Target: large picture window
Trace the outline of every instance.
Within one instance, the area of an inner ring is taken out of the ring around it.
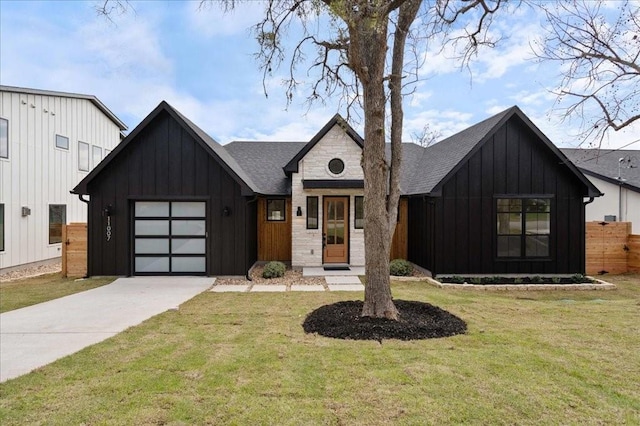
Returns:
[[[8,128],[8,120],[0,118],[0,158],[8,158],[9,154]]]
[[[318,229],[318,196],[307,196],[307,218],[306,229]]]
[[[551,203],[551,198],[498,198],[497,203],[497,256],[501,258],[525,258],[548,257],[550,253]]]
[[[0,204],[0,252],[4,251],[5,249],[5,245],[4,241],[5,241],[4,235],[5,237],[4,210],[4,204]]]
[[[49,244],[54,244],[62,242],[62,227],[66,222],[66,205],[49,205]]]
[[[354,218],[354,229],[364,229],[364,196],[355,196],[354,201],[354,207],[355,211]]]
[[[267,221],[286,221],[285,210],[285,199],[270,199],[266,200],[267,208]]]

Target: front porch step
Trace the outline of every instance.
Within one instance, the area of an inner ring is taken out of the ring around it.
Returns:
[[[350,270],[339,270],[327,271],[322,267],[303,267],[303,276],[356,276],[365,274],[365,270],[364,266],[350,266]]]

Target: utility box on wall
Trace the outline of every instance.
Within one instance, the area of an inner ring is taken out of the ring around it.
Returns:
[[[616,215],[605,215],[604,217],[604,221],[607,222],[616,222],[617,218]]]

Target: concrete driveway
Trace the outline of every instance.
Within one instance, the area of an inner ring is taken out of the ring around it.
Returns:
[[[120,278],[108,285],[28,307],[0,314],[0,382],[28,373],[34,369],[106,339],[155,315],[176,307],[211,287],[215,278],[187,277],[135,277],[133,278]]]

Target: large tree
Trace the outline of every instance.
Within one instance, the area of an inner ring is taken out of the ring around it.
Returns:
[[[545,38],[539,45],[534,45],[535,54],[543,60],[560,63],[563,77],[554,92],[558,97],[558,102],[566,117],[576,116],[582,120],[583,140],[600,145],[609,130],[617,131],[625,128],[640,120],[640,3],[636,1],[624,1],[610,2],[590,0],[577,0],[572,2],[559,2],[539,3],[546,15],[547,23]]]
[[[291,100],[298,87],[297,66],[305,60],[305,49],[315,50],[317,56],[305,72],[317,72],[308,95],[310,100],[341,90],[348,105],[359,104],[364,120],[364,144],[362,160],[365,205],[364,216],[365,266],[366,276],[365,297],[362,315],[398,319],[398,312],[393,302],[390,288],[389,263],[391,241],[395,230],[400,192],[399,184],[402,154],[403,102],[403,89],[407,75],[405,59],[408,38],[425,39],[436,32],[446,32],[446,26],[457,22],[462,15],[470,13],[475,21],[468,31],[457,37],[456,41],[466,40],[465,52],[469,53],[485,42],[486,28],[500,4],[500,0],[447,1],[429,2],[420,0],[270,0],[263,20],[254,27],[260,47],[258,58],[267,78],[287,58],[289,62],[289,76],[287,80],[287,98]],[[294,20],[303,33],[293,47],[288,58],[285,52],[289,35],[287,31]],[[316,19],[325,19],[327,25],[319,31],[317,25],[311,32],[309,22]],[[391,156],[387,159],[384,148],[388,139],[391,144]],[[227,7],[233,7],[235,2],[226,2]],[[418,21],[419,29],[413,28]]]

